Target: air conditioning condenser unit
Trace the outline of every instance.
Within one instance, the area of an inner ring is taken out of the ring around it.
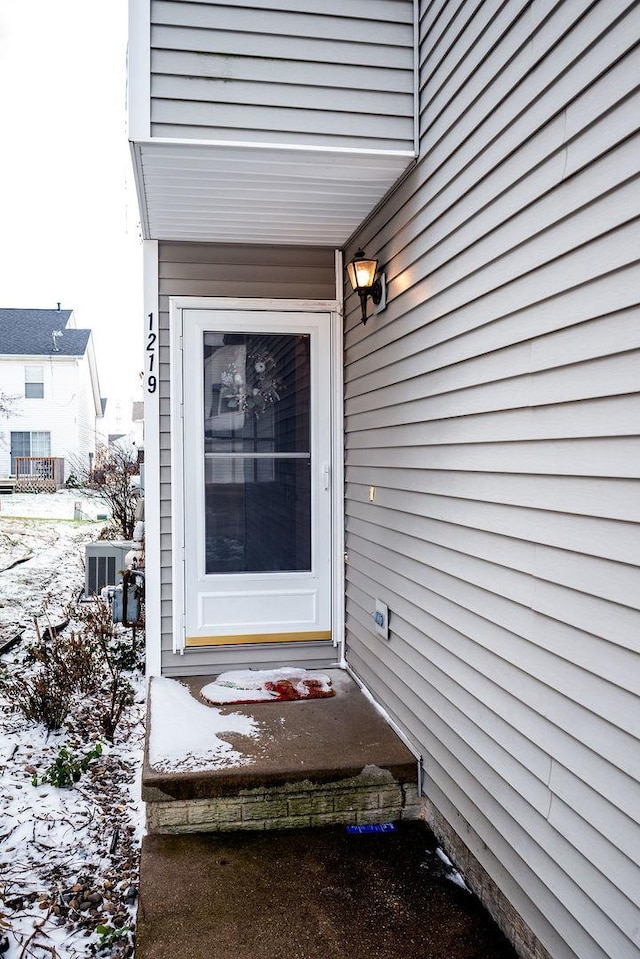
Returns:
[[[109,585],[116,585],[122,582],[122,573],[126,567],[125,558],[128,552],[134,548],[133,541],[114,540],[110,541],[105,540],[89,543],[85,548],[85,586],[84,597],[88,599],[100,594],[102,588]]]

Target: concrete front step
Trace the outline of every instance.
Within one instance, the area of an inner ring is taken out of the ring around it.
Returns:
[[[147,828],[150,833],[227,832],[249,830],[305,828],[341,824],[379,824],[418,817],[420,806],[415,783],[398,783],[389,772],[368,766],[358,776],[326,783],[292,782],[276,787],[239,790],[238,795],[206,799],[180,800],[147,803]]]
[[[333,698],[293,703],[265,703],[222,708],[248,715],[260,722],[261,737],[250,745],[250,763],[220,770],[168,772],[152,768],[147,747],[141,793],[147,805],[147,828],[150,833],[229,832],[234,831],[304,828],[337,824],[366,825],[419,817],[416,758],[344,670],[328,670],[337,693]],[[206,676],[180,680],[201,703],[198,689],[207,682]]]

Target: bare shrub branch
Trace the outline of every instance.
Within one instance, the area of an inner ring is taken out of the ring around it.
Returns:
[[[139,492],[132,482],[134,476],[139,476],[138,451],[133,448],[114,445],[99,450],[94,468],[90,470],[74,464],[75,482],[98,492],[109,508],[114,523],[120,535],[126,539],[132,539],[135,522],[135,515]]]
[[[10,394],[0,393],[0,416],[4,417],[8,417],[14,410],[15,405],[20,398],[19,394]]]

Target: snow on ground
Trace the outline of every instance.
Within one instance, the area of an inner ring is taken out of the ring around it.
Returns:
[[[84,545],[98,538],[105,522],[73,521],[75,502],[80,501],[84,504],[88,501],[74,493],[66,491],[54,494],[18,494],[0,497],[0,644],[24,626],[31,631],[34,617],[42,619],[43,628],[61,619],[68,601],[77,598],[84,581]],[[102,501],[92,498],[91,514],[104,513]]]
[[[90,490],[60,490],[54,494],[46,493],[16,493],[8,495],[0,495],[0,520],[6,516],[22,516],[30,518],[50,518],[75,520],[77,510],[82,514],[81,519],[96,520],[98,516],[108,514],[108,508],[97,492]]]
[[[29,654],[40,643],[39,636],[47,625],[57,625],[68,617],[68,603],[77,600],[84,583],[84,544],[96,538],[105,522],[73,521],[75,502],[82,501],[85,516],[106,512],[100,500],[75,492],[0,497],[0,646],[21,631],[22,641],[0,655],[0,953],[6,959],[75,959],[92,955],[124,959],[132,955],[140,844],[142,829],[138,779],[142,760],[145,699],[144,680],[138,671],[125,674],[133,687],[133,703],[126,710],[111,745],[105,738],[98,722],[105,703],[102,693],[78,695],[62,729],[51,733],[9,709],[5,684],[14,676],[26,676],[34,666]],[[59,788],[41,781],[64,745],[77,760],[86,755],[100,741],[103,753],[92,760],[73,788]],[[125,645],[132,642],[131,629],[120,631]],[[82,627],[72,619],[67,631]],[[108,931],[101,938],[96,930],[100,925]],[[111,939],[108,949],[98,948]]]
[[[446,878],[450,881],[457,885],[467,893],[472,893],[466,882],[462,873],[458,871],[452,862],[443,850],[437,846],[435,853],[444,866]]]

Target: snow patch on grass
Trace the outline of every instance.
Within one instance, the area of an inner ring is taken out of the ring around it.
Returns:
[[[25,517],[41,519],[58,519],[75,520],[77,504],[82,515],[82,519],[95,521],[98,515],[109,513],[108,507],[97,492],[88,489],[70,490],[65,489],[54,493],[17,493],[0,496],[0,517]]]

